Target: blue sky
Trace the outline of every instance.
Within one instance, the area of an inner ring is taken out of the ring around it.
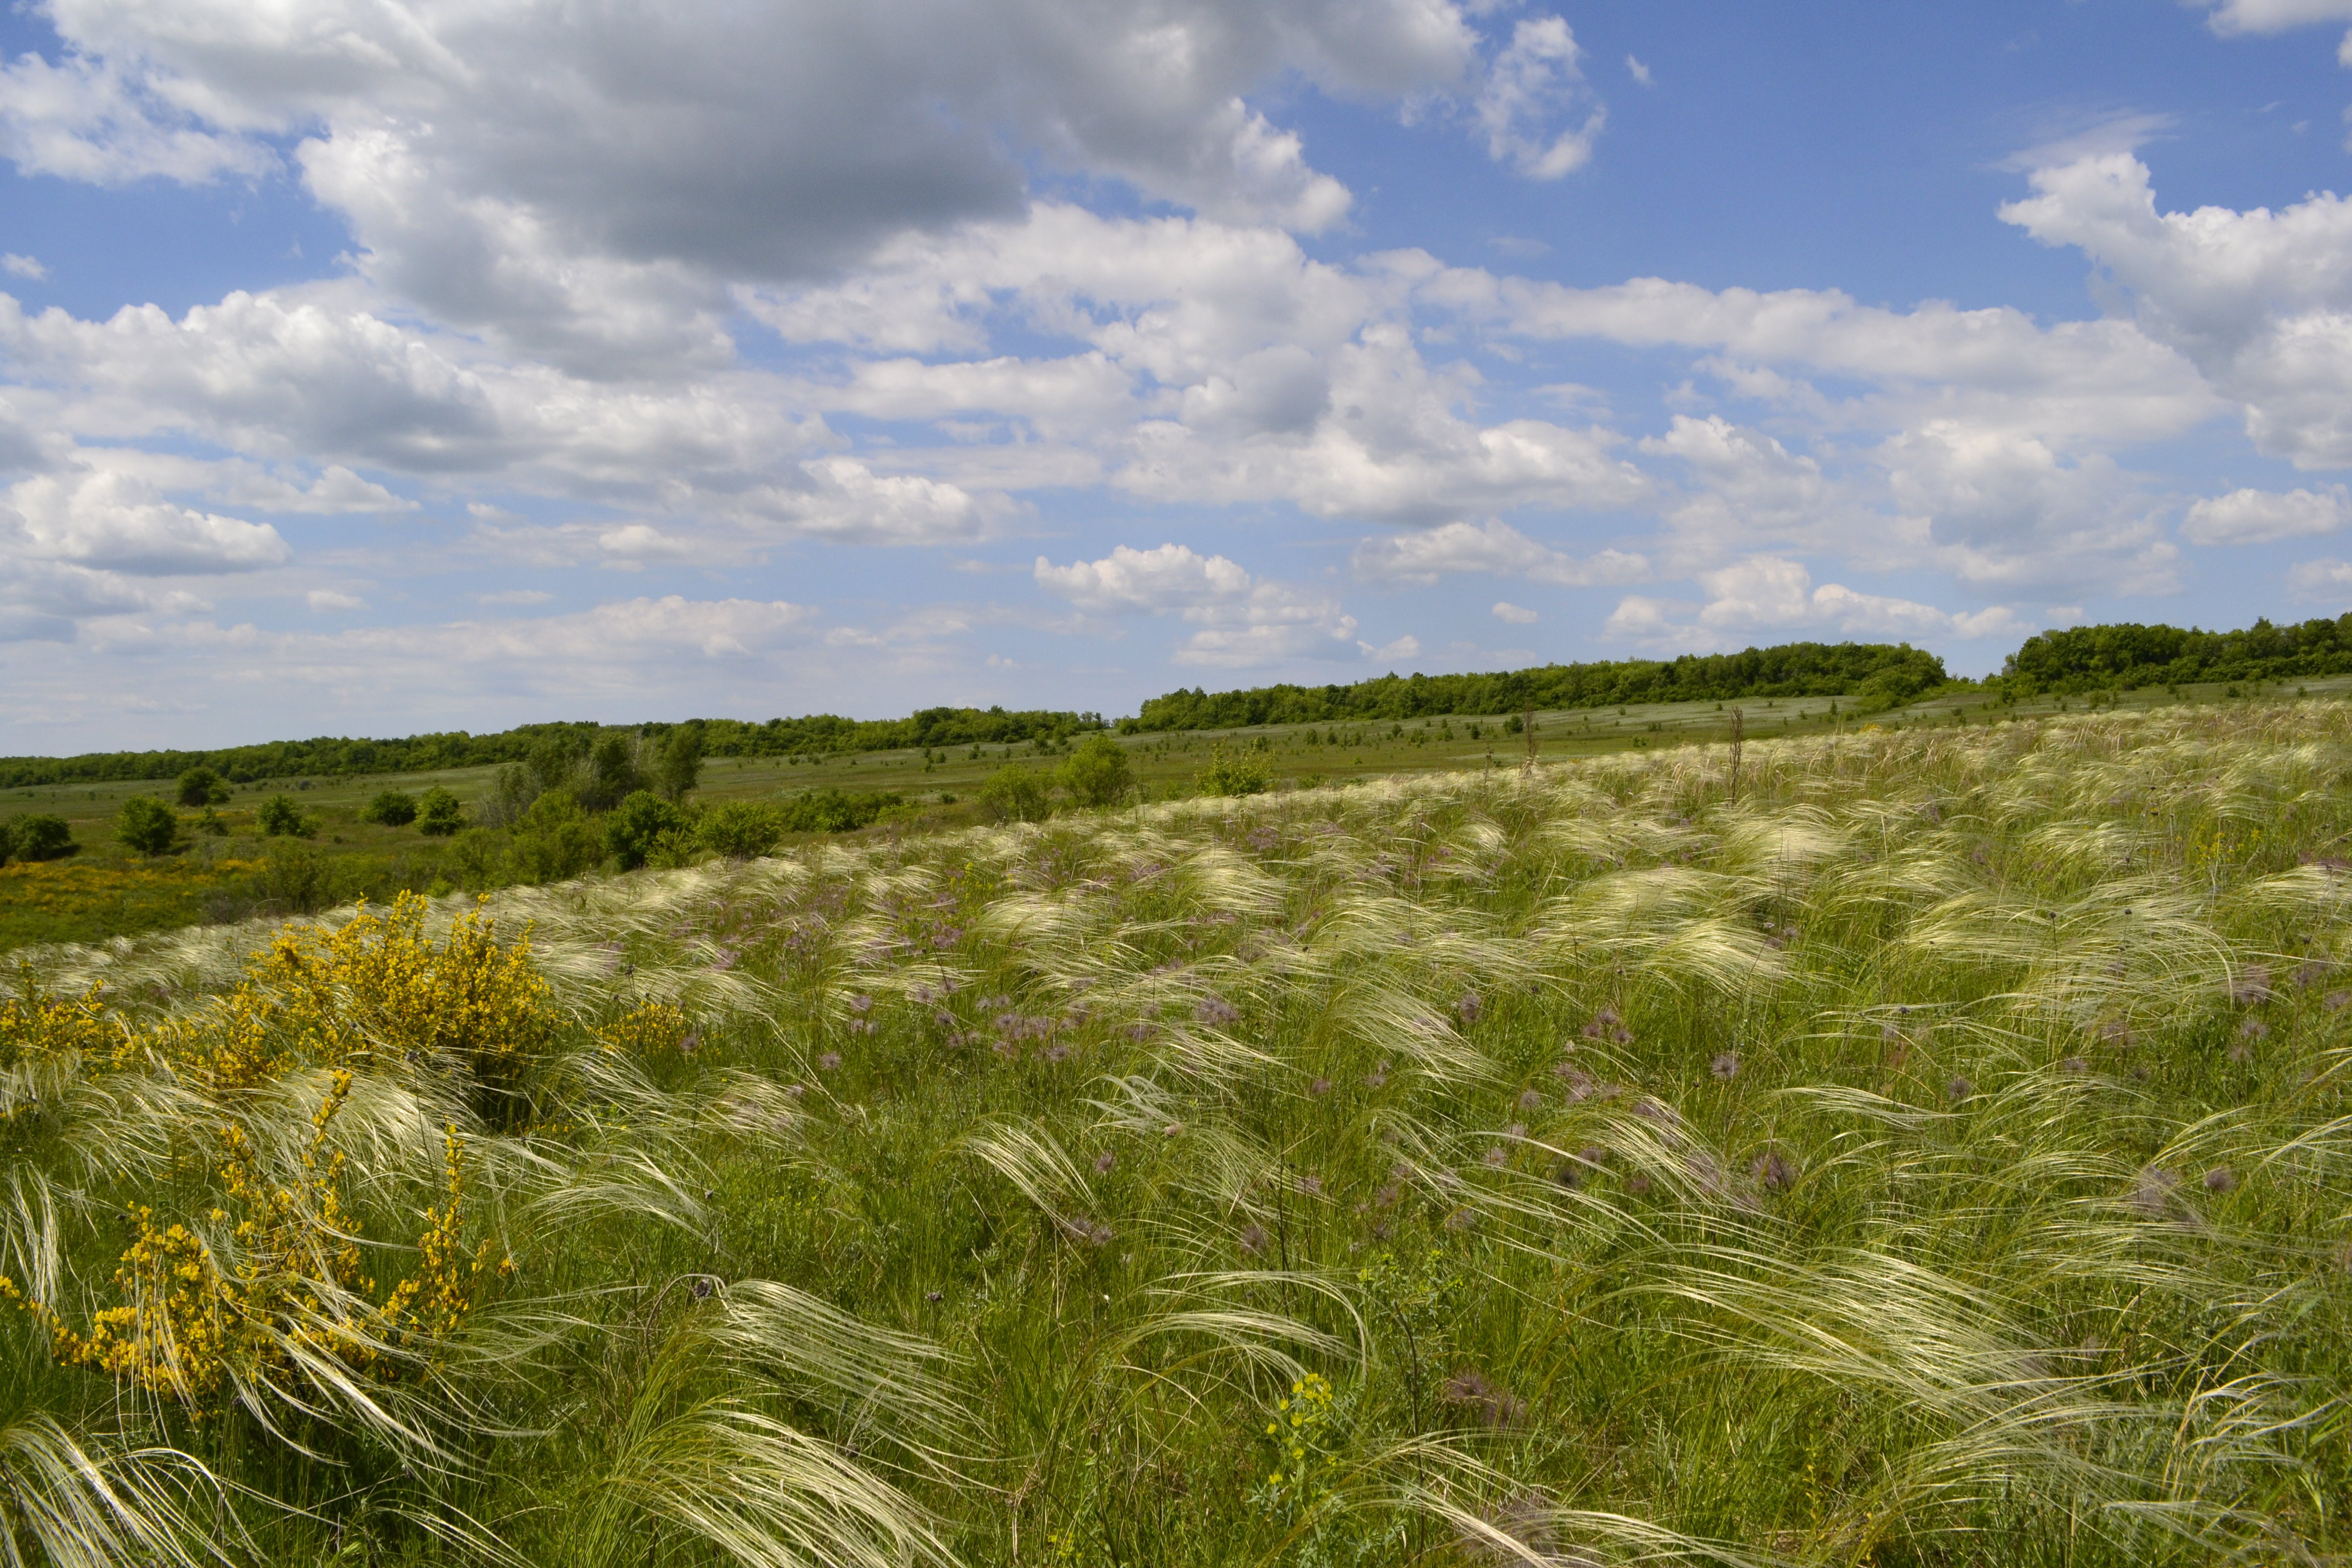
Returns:
[[[895,713],[945,701],[1125,710],[1163,690],[1854,638],[1912,640],[1979,674],[2034,629],[2110,618],[2232,625],[2352,608],[2352,0],[1786,6],[1458,5],[1446,0],[1174,0],[1124,9],[1058,0],[551,7],[436,0],[52,1],[0,18],[0,752],[709,714]]]

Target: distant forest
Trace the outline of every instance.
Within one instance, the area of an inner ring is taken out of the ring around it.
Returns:
[[[1856,696],[1865,707],[1892,707],[1949,683],[1941,658],[1906,645],[1795,643],[1731,654],[1551,665],[1508,672],[1397,677],[1317,687],[1285,684],[1212,693],[1192,688],[1152,698],[1117,727],[1124,733],[1230,729],[1259,725],[1496,714],[1675,701]],[[117,752],[61,758],[0,758],[0,788],[175,777],[192,766],[207,765],[234,782],[422,772],[522,761],[542,740],[583,742],[614,727],[657,740],[680,728],[699,731],[705,756],[771,757],[1053,742],[1108,727],[1099,713],[938,707],[893,721],[860,721],[828,714],[757,721],[720,719],[613,727],[586,722],[533,724],[480,736],[459,731],[386,740],[321,738],[203,751]],[[2338,618],[2221,632],[2121,623],[2043,633],[2028,639],[1984,687],[1996,696],[2016,698],[2193,683],[2283,680],[2352,673],[2352,613]]]
[[[1318,687],[1283,685],[1217,693],[1181,689],[1145,701],[1136,720],[1121,721],[1121,730],[1149,731],[1234,728],[1246,725],[1402,719],[1455,714],[1493,714],[1657,702],[1846,695],[1870,688],[1892,703],[1947,683],[1941,659],[1908,646],[1797,643],[1731,654],[1547,666],[1504,673],[1397,677]]]

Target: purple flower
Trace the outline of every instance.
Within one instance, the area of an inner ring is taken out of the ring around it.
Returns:
[[[829,1071],[837,1070],[841,1067],[843,1058],[839,1053],[829,1051],[822,1054],[817,1059],[816,1065],[821,1071]]]
[[[1715,1056],[1710,1065],[1710,1072],[1718,1081],[1729,1082],[1737,1076],[1740,1068],[1740,1059],[1736,1054],[1726,1051]]]
[[[1475,993],[1466,993],[1454,1004],[1454,1010],[1462,1024],[1465,1026],[1475,1024],[1483,1014],[1482,999]]]
[[[1116,1154],[1109,1151],[1105,1151],[1097,1156],[1093,1163],[1093,1168],[1097,1174],[1107,1174],[1114,1169],[1117,1163]]]
[[[1195,1018],[1202,1024],[1213,1027],[1226,1026],[1240,1019],[1240,1010],[1231,1003],[1216,994],[1204,995],[1194,1010]]]

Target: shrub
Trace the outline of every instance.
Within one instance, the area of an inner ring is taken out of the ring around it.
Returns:
[[[289,913],[312,913],[334,902],[332,868],[327,857],[314,849],[296,843],[271,847],[259,872],[256,874],[254,887],[257,897]]]
[[[230,790],[226,781],[210,767],[200,764],[190,768],[179,775],[177,782],[177,804],[186,807],[200,807],[225,804],[230,799]]]
[[[509,827],[519,821],[543,789],[555,786],[541,784],[533,768],[528,763],[511,763],[499,770],[488,795],[476,805],[476,822],[488,827]]]
[[[172,809],[162,802],[145,795],[133,795],[123,802],[118,813],[114,833],[115,839],[141,855],[156,856],[168,852],[179,837],[179,824]]]
[[[69,826],[62,817],[49,814],[32,814],[16,818],[15,825],[15,855],[25,861],[45,861],[62,858],[76,852],[79,847],[72,837]]]
[[[444,787],[434,786],[426,791],[418,804],[415,823],[419,832],[428,837],[453,837],[466,826],[463,812],[456,796]]]
[[[15,856],[16,842],[16,824],[12,821],[0,821],[0,866],[4,866]]]
[[[587,819],[578,800],[569,791],[554,790],[544,793],[525,815],[517,830],[512,847],[515,872],[520,879],[536,883],[567,880],[583,874],[601,861],[604,854],[604,838]]]
[[[1058,780],[1079,805],[1097,807],[1121,804],[1133,790],[1133,777],[1126,750],[1108,735],[1098,732],[1087,738],[1058,768]]]
[[[1196,775],[1195,784],[1200,795],[1218,796],[1243,796],[1266,792],[1272,785],[1271,763],[1265,756],[1254,752],[1229,754],[1221,743],[1213,746],[1211,764]]]
[[[1036,821],[1044,819],[1050,812],[1045,777],[1023,766],[1006,765],[982,783],[977,795],[984,809],[998,820]]]
[[[709,811],[699,823],[696,837],[705,849],[732,858],[751,858],[764,855],[773,848],[786,830],[783,810],[770,802],[730,801]]]
[[[415,819],[417,813],[417,803],[415,797],[398,790],[387,790],[374,796],[359,813],[360,820],[392,826],[405,826]]]
[[[675,804],[650,791],[639,790],[628,795],[606,817],[604,824],[604,844],[624,870],[636,870],[667,841],[674,844],[684,837],[689,826],[687,816]]]
[[[317,830],[317,821],[305,816],[289,795],[278,794],[266,798],[257,812],[257,824],[265,837],[289,836],[307,838],[314,836]]]
[[[636,762],[635,744],[628,736],[615,732],[602,735],[592,748],[583,774],[574,793],[581,806],[591,812],[609,811],[628,796],[645,787],[645,781]]]
[[[697,725],[682,725],[668,734],[657,756],[654,769],[654,787],[669,801],[679,801],[698,786],[703,758],[703,738]]]
[[[844,832],[864,827],[906,804],[899,796],[880,792],[850,793],[829,787],[804,793],[783,804],[779,814],[783,832]]]

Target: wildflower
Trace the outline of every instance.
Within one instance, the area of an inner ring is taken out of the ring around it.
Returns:
[[[1253,1257],[1262,1256],[1269,1243],[1269,1237],[1263,1226],[1253,1222],[1241,1231],[1237,1239],[1242,1250]]]
[[[2228,988],[2231,1000],[2240,1006],[2251,1006],[2268,1002],[2273,994],[2271,972],[2267,966],[2260,963],[2252,963],[2245,966],[2234,978]]]
[[[1654,1187],[1651,1179],[1644,1173],[1637,1172],[1626,1180],[1625,1186],[1628,1193],[1636,1196],[1647,1196]]]
[[[1716,1054],[1710,1064],[1710,1073],[1719,1081],[1729,1082],[1737,1076],[1740,1068],[1740,1058],[1734,1053],[1727,1051]]]
[[[1301,1177],[1298,1184],[1301,1191],[1311,1196],[1320,1196],[1324,1190],[1324,1182],[1319,1175],[1310,1173]]]
[[[1333,1087],[1332,1080],[1327,1077],[1318,1076],[1309,1083],[1308,1091],[1311,1097],[1319,1098],[1328,1094]]]
[[[843,1058],[839,1053],[829,1051],[820,1055],[816,1061],[817,1068],[822,1071],[835,1071],[842,1066]]]
[[[1097,1155],[1093,1163],[1093,1168],[1097,1174],[1107,1174],[1114,1169],[1117,1163],[1117,1157],[1113,1152],[1107,1150]]]
[[[691,1288],[693,1296],[698,1300],[707,1300],[714,1293],[715,1288],[713,1281],[709,1276],[696,1276]]]
[[[1203,996],[1194,1010],[1195,1018],[1202,1024],[1213,1027],[1223,1027],[1236,1022],[1241,1016],[1239,1008],[1222,997],[1212,994]]]
[[[1974,1085],[1964,1076],[1954,1075],[1946,1084],[1945,1092],[1948,1100],[1956,1104],[1963,1103],[1974,1096]]]
[[[2202,1184],[2208,1192],[2219,1194],[2233,1191],[2238,1184],[2234,1173],[2228,1165],[2221,1165],[2209,1170],[2202,1179]]]
[[[1045,1050],[1044,1058],[1047,1062],[1057,1065],[1067,1061],[1073,1054],[1072,1047],[1066,1045],[1057,1044]]]
[[[1478,1223],[1478,1216],[1474,1210],[1465,1207],[1454,1210],[1447,1214],[1443,1223],[1445,1229],[1452,1232],[1465,1232],[1475,1228]]]
[[[1523,1091],[1517,1098],[1517,1106],[1521,1111],[1531,1112],[1540,1110],[1545,1103],[1544,1096],[1536,1089],[1530,1089]]]
[[[1769,1149],[1750,1164],[1750,1176],[1768,1190],[1777,1193],[1786,1192],[1795,1184],[1799,1174],[1798,1167],[1779,1151]]]
[[[2081,1077],[2088,1075],[2090,1068],[2086,1059],[2078,1056],[2067,1056],[2058,1063],[2059,1071],[2069,1077]]]
[[[2340,1011],[2347,1005],[2352,1005],[2352,991],[2338,990],[2328,994],[2323,998],[2323,1007],[2330,1011]]]
[[[926,1291],[924,1299],[927,1303],[936,1306],[941,1303],[944,1299],[944,1293],[937,1289]]]
[[[1498,1168],[1507,1164],[1508,1157],[1507,1149],[1499,1145],[1489,1147],[1483,1157],[1484,1163],[1490,1168]]]
[[[1383,1088],[1387,1080],[1388,1063],[1384,1063],[1366,1076],[1364,1082],[1369,1089],[1377,1089]]]
[[[2144,1216],[2151,1218],[2160,1217],[2169,1209],[2173,1194],[2179,1184],[2179,1178],[2175,1173],[2152,1165],[2146,1168],[2136,1177],[2126,1200],[2130,1206]]]
[[[1492,1381],[1475,1369],[1466,1369],[1452,1374],[1440,1384],[1440,1398],[1444,1404],[1467,1409],[1487,1425],[1497,1428],[1517,1423],[1526,1413],[1526,1403],[1508,1389]]]
[[[1507,1125],[1503,1135],[1511,1140],[1524,1140],[1528,1135],[1528,1127],[1523,1123],[1514,1122]]]
[[[1482,999],[1475,993],[1466,993],[1454,1004],[1454,1011],[1462,1024],[1467,1026],[1476,1024],[1483,1012]]]
[[[2249,1017],[2242,1021],[2236,1032],[2239,1037],[2250,1041],[2258,1041],[2267,1037],[2271,1032],[2270,1026],[2263,1019]]]

